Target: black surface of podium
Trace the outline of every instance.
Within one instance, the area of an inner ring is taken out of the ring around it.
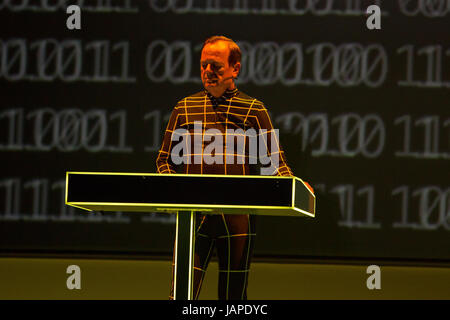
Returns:
[[[75,207],[90,211],[164,212],[177,214],[175,249],[174,299],[185,300],[193,299],[192,287],[193,283],[193,268],[195,241],[195,213],[200,212],[206,214],[243,214],[243,212],[256,215],[315,217],[315,196],[306,186],[301,179],[296,177],[262,176],[203,175],[187,174],[122,173],[90,172],[66,172],[66,204]]]

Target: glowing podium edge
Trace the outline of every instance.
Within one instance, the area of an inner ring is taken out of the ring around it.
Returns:
[[[149,212],[153,210],[161,212],[175,212],[178,210],[192,210],[209,212],[222,209],[228,209],[267,210],[276,210],[280,212],[287,211],[295,211],[310,217],[315,217],[316,199],[315,195],[309,189],[306,185],[300,178],[292,176],[267,176],[245,175],[223,175],[189,174],[169,174],[147,173],[134,173],[112,172],[84,172],[68,171],[66,174],[66,181],[65,204],[74,207],[88,211],[126,211],[131,208],[136,207],[141,207],[146,209],[138,210],[129,210],[133,211]],[[268,206],[246,205],[226,205],[222,204],[218,205],[190,204],[183,204],[153,203],[149,204],[141,203],[101,202],[81,202],[67,201],[69,182],[69,174],[92,175],[104,175],[145,176],[190,177],[188,178],[197,177],[224,178],[235,178],[244,179],[248,178],[271,179],[283,179],[292,180],[292,185],[291,206]],[[313,203],[309,204],[312,208],[311,212],[295,207],[295,181],[299,181],[308,191]],[[122,208],[108,209],[107,206],[121,206]],[[166,208],[165,210],[157,209],[162,207]],[[253,212],[253,214],[262,214],[260,213]],[[274,215],[270,213],[266,215]],[[96,209],[91,209],[93,207]]]

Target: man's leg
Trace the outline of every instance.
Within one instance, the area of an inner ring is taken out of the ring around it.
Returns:
[[[222,215],[222,232],[217,238],[217,250],[219,262],[219,283],[218,287],[220,300],[247,300],[247,289],[250,264],[256,235],[255,220],[255,216],[245,215]]]
[[[211,238],[208,234],[208,216],[204,215],[201,218],[201,222],[199,226],[196,231],[195,245],[194,260],[194,278],[193,291],[194,299],[197,300],[200,294],[201,287],[206,273],[207,268],[213,252],[214,248],[215,240]]]

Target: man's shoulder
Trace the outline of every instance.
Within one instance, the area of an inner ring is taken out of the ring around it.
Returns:
[[[203,98],[207,95],[206,94],[204,90],[200,91],[199,91],[193,94],[186,96],[179,101],[185,101],[191,99],[199,98]]]
[[[196,101],[200,101],[200,99],[204,99],[204,98],[206,94],[204,91],[200,91],[193,94],[186,96],[183,98],[178,100],[175,107],[179,107],[183,106],[187,103],[191,103]]]
[[[236,96],[237,100],[240,100],[248,103],[252,105],[253,108],[258,109],[266,109],[264,103],[260,100],[245,93],[241,91],[240,90]]]
[[[195,93],[185,97],[184,99],[199,97],[204,97],[206,94],[205,90],[200,90],[202,91],[199,91]]]

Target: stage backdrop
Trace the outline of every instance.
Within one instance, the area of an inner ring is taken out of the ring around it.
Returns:
[[[199,63],[202,42],[209,36],[219,34],[233,38],[241,46],[243,68],[237,83],[240,90],[264,102],[271,114],[274,126],[279,129],[282,145],[295,175],[307,181],[316,189],[317,215],[315,219],[269,217],[259,218],[255,256],[285,257],[450,260],[450,1],[412,0],[373,1],[357,0],[229,0],[84,0],[0,0],[0,159],[0,252],[68,252],[81,253],[170,254],[173,244],[174,216],[154,213],[87,213],[64,205],[65,171],[156,172],[155,161],[168,118],[177,100],[201,90]],[[368,30],[366,9],[371,3],[381,7],[381,29]],[[73,3],[81,8],[81,29],[68,29],[66,8]]]

